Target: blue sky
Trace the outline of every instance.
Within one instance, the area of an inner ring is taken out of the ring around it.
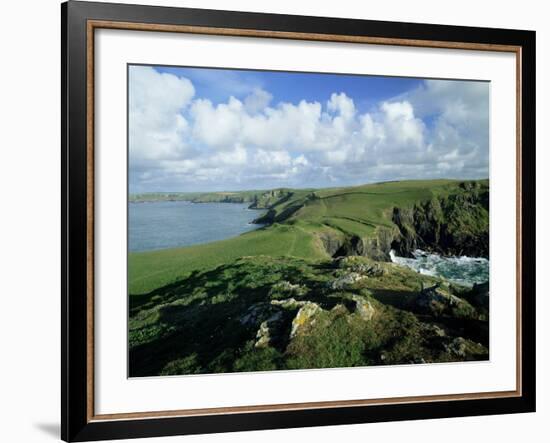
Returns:
[[[353,98],[358,109],[362,112],[367,111],[379,102],[399,95],[420,85],[422,80],[413,78],[336,74],[300,73],[219,69],[168,67],[153,67],[157,72],[168,73],[181,77],[186,77],[193,82],[197,96],[208,98],[217,104],[226,101],[231,94],[237,98],[243,98],[255,88],[267,90],[273,95],[275,101],[297,103],[303,100],[312,102],[328,97],[335,91],[340,91]]]
[[[232,190],[270,188],[282,186],[315,187],[351,185],[386,180],[430,178],[479,178],[488,176],[489,83],[481,82],[350,75],[169,67],[129,66],[129,138],[130,192]]]

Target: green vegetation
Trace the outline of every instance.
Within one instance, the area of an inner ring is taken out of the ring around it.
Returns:
[[[281,225],[275,225],[249,232],[237,237],[217,242],[183,248],[171,249],[150,252],[129,254],[129,277],[131,294],[142,294],[164,285],[177,281],[188,276],[190,272],[214,267],[220,264],[230,262],[240,257],[256,255],[291,256],[313,259],[319,259],[326,258],[326,254],[313,233],[297,226]]]
[[[198,202],[249,202],[251,208],[263,209],[256,221],[265,225],[257,230],[226,240],[189,247],[129,254],[130,329],[130,376],[162,375],[305,368],[362,366],[369,365],[477,360],[488,358],[488,287],[482,286],[471,289],[452,285],[442,279],[422,275],[389,262],[389,251],[393,248],[405,255],[418,248],[454,254],[488,255],[488,181],[434,180],[384,183],[354,187],[313,190],[282,189],[231,193],[147,194],[151,200],[136,195],[132,201],[182,199]]]
[[[197,192],[164,192],[150,193],[132,194],[128,197],[130,202],[137,203],[163,201],[188,201],[196,203],[209,203],[213,202],[236,203],[252,203],[255,197],[263,194],[267,191],[244,191],[232,192],[228,192],[213,192],[209,193]]]
[[[326,259],[334,255],[365,255],[377,259],[388,260],[392,244],[404,256],[417,248],[441,250],[452,240],[457,244],[451,252],[479,256],[488,255],[488,180],[463,182],[447,180],[392,182],[345,188],[334,188],[315,191],[286,189],[241,193],[251,198],[251,207],[266,208],[266,213],[257,219],[268,226],[224,241],[188,247],[129,254],[129,294],[142,294],[186,277],[190,272],[214,267],[243,256],[263,255],[297,257],[313,260]],[[442,237],[440,225],[446,214],[441,213],[439,223],[426,223],[421,237],[415,235],[414,216],[426,203],[465,200],[473,195],[476,202],[466,205],[457,201],[453,207],[453,225],[448,225]],[[395,207],[409,215],[408,225],[394,218]],[[438,234],[427,231],[438,229]]]
[[[208,271],[194,272],[187,278],[143,296],[130,298],[130,371],[132,376],[182,374],[303,368],[334,367],[486,359],[488,355],[488,328],[482,312],[465,300],[454,294],[454,289],[441,279],[424,276],[391,263],[378,263],[363,257],[352,257],[356,264],[338,259],[313,262],[301,258],[244,257]],[[423,286],[432,286],[438,283],[442,285],[433,301],[439,305],[429,306],[424,304]],[[463,307],[459,316],[454,310],[454,305]]]

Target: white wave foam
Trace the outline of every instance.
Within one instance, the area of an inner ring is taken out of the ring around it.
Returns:
[[[413,258],[400,257],[392,250],[390,256],[392,262],[409,268],[424,275],[435,276],[439,276],[459,284],[471,285],[475,283],[482,283],[488,281],[489,277],[489,260],[481,257],[456,256],[446,257],[441,255],[420,250],[416,250],[412,253]]]

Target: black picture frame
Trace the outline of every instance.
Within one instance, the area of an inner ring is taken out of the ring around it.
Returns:
[[[62,139],[62,172],[61,177],[62,199],[62,255],[61,294],[62,308],[61,438],[66,441],[81,441],[162,436],[315,426],[531,412],[535,411],[536,383],[535,360],[535,54],[535,32],[529,31],[344,19],[147,6],[70,1],[61,5]],[[90,20],[283,32],[423,41],[475,43],[486,45],[509,45],[518,47],[521,55],[521,104],[519,164],[519,195],[521,206],[520,256],[521,326],[521,394],[509,397],[450,400],[357,406],[324,407],[295,410],[261,411],[226,414],[95,420],[89,410],[89,338],[94,326],[88,322],[89,308],[87,294],[89,290],[89,208],[87,204],[90,186],[87,155],[89,110],[88,106],[87,35]]]

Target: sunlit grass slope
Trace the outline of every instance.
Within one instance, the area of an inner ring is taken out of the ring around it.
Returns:
[[[191,271],[211,268],[220,264],[230,262],[240,257],[256,255],[287,256],[315,259],[327,257],[312,232],[297,226],[274,225],[269,227],[246,233],[230,239],[188,247],[129,254],[129,274],[130,294],[136,294],[143,293],[185,277]]]

